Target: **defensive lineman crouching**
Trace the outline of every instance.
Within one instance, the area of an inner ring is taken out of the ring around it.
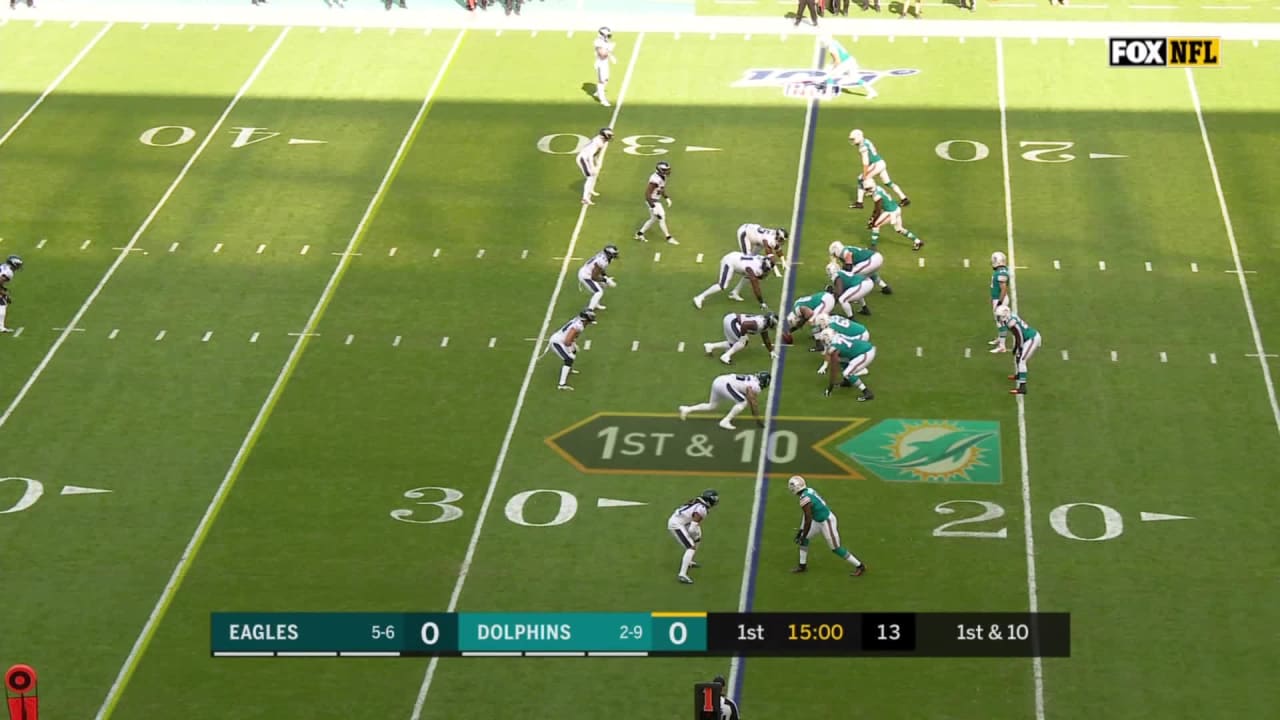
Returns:
[[[731,252],[722,257],[717,281],[693,298],[693,302],[697,308],[701,309],[706,298],[728,288],[729,283],[734,275],[739,275],[749,282],[756,299],[762,309],[767,309],[767,304],[763,298],[760,283],[774,267],[773,257],[766,255],[746,255],[740,252]],[[744,299],[736,291],[728,296],[738,302]]]
[[[713,355],[716,350],[725,350],[719,359],[724,364],[731,364],[733,355],[745,348],[748,343],[750,335],[759,335],[771,356],[775,353],[768,331],[777,326],[777,317],[773,312],[762,315],[750,315],[730,313],[723,317],[723,328],[725,341],[712,343],[704,343],[704,350],[708,356]]]
[[[567,383],[570,374],[578,374],[579,371],[573,368],[578,349],[577,338],[584,332],[586,324],[594,324],[596,319],[596,313],[590,309],[584,309],[576,316],[551,335],[547,349],[555,352],[563,362],[559,377],[558,389],[571,391],[575,389]]]
[[[761,392],[769,387],[771,379],[770,372],[762,371],[755,374],[727,374],[716,377],[713,381],[708,402],[695,405],[680,405],[679,410],[681,420],[685,420],[690,413],[712,411],[725,401],[733,403],[733,407],[719,423],[720,427],[727,430],[737,429],[731,422],[734,418],[749,406],[759,427],[764,427],[764,421],[760,418],[758,397]]]

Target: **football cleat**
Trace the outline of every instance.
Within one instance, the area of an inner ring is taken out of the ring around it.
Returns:
[[[714,353],[713,343],[704,343],[704,351],[707,356],[712,356]]]
[[[635,240],[643,242],[647,242],[647,238],[645,236],[642,232],[637,231],[634,236]]]
[[[573,387],[567,384],[558,384],[558,390],[567,391],[573,391],[574,389]]]
[[[908,206],[912,203],[911,202],[909,197],[903,197],[903,198],[900,204],[904,207]]]
[[[864,203],[856,201],[849,204],[849,209],[864,209]]]
[[[719,421],[718,425],[722,428],[728,430],[735,430],[736,428],[731,422],[726,419]]]
[[[700,296],[696,296],[692,299],[694,304],[698,309],[702,309],[703,305],[703,298]]]
[[[916,239],[913,244],[913,251],[919,251],[924,245],[924,241],[920,239]]]
[[[673,237],[668,237],[666,238],[666,242],[671,245],[679,245],[680,243]]]
[[[694,581],[686,575],[678,575],[678,579],[680,583],[687,584],[693,584]]]
[[[686,420],[690,410],[689,406],[680,405],[678,409],[681,420]]]
[[[692,569],[700,568],[700,564],[695,561],[691,562],[689,567]]]
[[[874,395],[872,391],[868,388],[863,390],[862,394],[856,399],[860,402],[870,401],[874,399]]]
[[[731,357],[727,354],[722,354],[719,358],[720,362],[726,365],[731,365],[732,363]]]
[[[1026,389],[1025,385],[1022,385],[1017,388],[1009,390],[1009,394],[1016,395],[1026,395]]]
[[[994,347],[989,351],[992,354],[996,354],[1008,352],[1004,345],[998,345]]]
[[[790,572],[795,574],[807,572],[807,565],[801,564],[793,568]]]
[[[726,296],[730,299],[737,302],[744,302],[745,300],[740,294],[736,293],[731,293]]]
[[[872,313],[867,305],[862,305],[860,309],[856,312],[861,315],[870,316]]]
[[[881,293],[887,295],[891,295],[893,291],[890,286],[886,284],[881,287]]]
[[[866,573],[867,567],[865,563],[863,563],[856,566],[854,570],[851,572],[851,576],[857,577],[862,575]]]
[[[658,175],[664,178],[671,174],[671,165],[665,161],[661,161],[656,164],[655,169]]]

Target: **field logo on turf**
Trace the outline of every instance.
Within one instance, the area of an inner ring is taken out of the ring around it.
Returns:
[[[1001,477],[1000,426],[996,421],[889,419],[878,423],[837,446],[838,451],[861,464],[881,479],[888,481],[980,484],[1000,484]]]
[[[860,70],[859,77],[843,77],[834,85],[828,86],[827,81],[829,73],[821,69],[789,68],[755,68],[744,71],[742,78],[731,84],[732,87],[756,88],[761,87],[781,87],[785,96],[791,97],[829,99],[838,97],[843,89],[853,87],[860,82],[865,85],[871,85],[885,77],[904,77],[919,74],[921,70],[905,68],[882,71],[864,69]]]
[[[1108,62],[1111,67],[1167,67],[1174,68],[1197,67],[1221,67],[1221,45],[1220,38],[1161,37],[1157,38],[1110,38],[1108,42]]]

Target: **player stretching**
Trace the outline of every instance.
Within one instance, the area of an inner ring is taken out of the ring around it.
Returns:
[[[5,323],[10,297],[8,286],[17,271],[21,270],[24,261],[18,256],[11,254],[4,263],[0,263],[0,333],[10,333],[15,332],[6,326]]]
[[[873,182],[868,189],[872,194],[874,201],[874,209],[867,226],[871,231],[871,248],[877,248],[880,234],[880,228],[887,224],[891,225],[897,233],[913,241],[913,251],[921,250],[925,242],[910,230],[905,228],[902,223],[902,211],[898,202],[887,192],[882,187],[876,186]]]
[[[774,266],[772,257],[765,255],[745,255],[740,252],[730,252],[722,258],[717,282],[713,284],[693,298],[693,302],[697,308],[701,309],[707,297],[727,288],[731,278],[736,274],[741,275],[750,285],[760,307],[767,310],[768,306],[763,297],[760,284]],[[740,302],[744,299],[736,293],[736,287],[734,292],[729,297]]]
[[[879,95],[863,78],[857,62],[834,38],[828,36],[823,39],[832,68],[828,73],[825,82],[826,90],[834,95],[840,93],[848,80],[855,80],[851,87],[863,87],[866,99],[873,99]]]
[[[594,64],[597,77],[597,82],[595,96],[603,107],[611,107],[607,99],[606,90],[609,78],[611,64],[616,64],[617,60],[614,51],[616,44],[611,40],[612,34],[608,27],[601,27],[594,42],[594,53],[595,57]]]
[[[1006,343],[1007,329],[999,320],[999,308],[1010,306],[1010,275],[1005,254],[998,251],[991,254],[991,265],[993,269],[990,285],[990,298],[993,315],[995,319],[997,331],[997,338],[987,343],[994,346],[990,353],[1006,353]]]
[[[887,295],[892,294],[892,288],[880,277],[879,270],[883,264],[884,258],[880,252],[851,245],[845,245],[835,240],[829,245],[829,253],[843,269],[864,276],[869,277],[878,284],[882,293]]]
[[[607,273],[607,269],[611,262],[619,257],[619,249],[614,245],[610,244],[605,246],[602,250],[589,259],[578,271],[578,278],[580,283],[587,291],[592,293],[588,306],[588,310],[596,310],[607,309],[601,302],[604,292],[602,283],[611,287],[616,287],[616,281]]]
[[[1014,341],[1013,349],[1015,365],[1015,374],[1010,375],[1008,379],[1016,381],[1016,387],[1010,390],[1010,394],[1023,395],[1027,394],[1027,364],[1030,359],[1041,346],[1042,336],[1039,332],[1027,324],[1018,316],[1013,313],[1011,307],[1005,306],[997,309],[997,321],[1010,330]]]
[[[600,130],[577,155],[576,162],[584,177],[584,183],[582,197],[582,205],[594,205],[590,198],[600,194],[594,190],[597,180],[601,161],[607,145],[614,135],[612,128],[606,127]]]
[[[684,549],[678,579],[683,584],[693,584],[692,579],[688,577],[688,569],[699,567],[694,560],[696,549],[702,537],[701,524],[713,507],[718,504],[718,494],[715,490],[707,489],[698,497],[692,499],[676,509],[668,520],[668,529]]]
[[[816,340],[826,347],[824,354],[828,367],[829,384],[823,395],[830,397],[838,383],[842,387],[856,386],[861,392],[858,402],[874,400],[874,394],[860,378],[868,373],[867,367],[875,360],[876,348],[870,343],[841,336],[829,327],[818,334]]]
[[[853,565],[852,576],[860,576],[866,572],[866,565],[844,547],[839,537],[837,517],[824,500],[813,488],[809,487],[803,477],[796,475],[788,479],[788,490],[798,496],[803,515],[802,527],[796,532],[795,541],[799,546],[799,564],[791,572],[800,573],[807,571],[807,562],[810,540],[820,532],[833,552],[838,556]]]
[[[596,320],[596,314],[590,309],[585,309],[550,336],[547,350],[554,350],[563,362],[559,377],[558,389],[571,391],[575,389],[567,383],[570,374],[579,374],[578,370],[573,367],[578,350],[577,339],[584,331],[587,324],[594,324]]]
[[[666,190],[666,181],[671,173],[671,167],[669,163],[663,161],[656,164],[654,173],[649,177],[644,196],[650,215],[635,234],[635,239],[647,243],[645,233],[654,223],[658,223],[665,236],[668,243],[674,245],[679,245],[670,232],[666,222],[663,202],[669,208],[673,202]]]
[[[886,163],[873,142],[865,137],[862,130],[856,128],[850,132],[849,141],[858,151],[861,159],[862,169],[856,189],[856,201],[850,204],[850,209],[862,209],[866,185],[873,182],[877,175],[881,183],[893,189],[900,199],[902,206],[910,206],[910,200],[900,186],[894,183],[889,176]]]
[[[710,396],[708,402],[689,406],[679,405],[680,418],[684,421],[690,413],[709,411],[713,410],[725,401],[734,402],[733,407],[719,423],[720,427],[730,431],[737,428],[731,423],[734,418],[749,406],[759,427],[764,427],[764,422],[759,416],[758,395],[770,386],[771,374],[765,370],[754,374],[728,374],[719,376],[713,380]]]
[[[718,359],[726,365],[731,364],[733,355],[745,348],[748,343],[750,335],[759,335],[769,353],[773,356],[774,350],[768,331],[777,326],[777,316],[771,312],[764,315],[750,315],[731,313],[725,315],[723,321],[724,342],[704,343],[704,350],[708,356],[714,355],[716,350],[725,350]]]

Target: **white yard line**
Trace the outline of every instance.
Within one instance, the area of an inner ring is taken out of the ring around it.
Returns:
[[[254,82],[289,32],[289,27],[284,27],[252,72],[215,122],[164,193],[96,285],[65,327],[70,328],[77,327],[84,316],[123,262],[130,254],[138,240],[150,226],[199,158],[219,131],[225,121]],[[0,429],[4,426],[50,363],[70,334],[71,330],[65,330],[60,334],[0,417]]]
[[[745,614],[750,596],[753,558],[756,553],[756,529],[761,520],[759,513],[764,487],[767,459],[766,449],[768,445],[767,438],[761,444],[761,450],[755,479],[751,513],[747,530],[746,544],[738,604],[738,612]],[[790,227],[793,232],[800,222],[800,213],[805,176],[805,152],[810,139],[816,98],[809,98],[805,106],[805,120],[799,147],[800,151],[797,163],[797,173],[793,199],[793,210]],[[797,243],[791,242],[787,265],[782,279],[778,312],[784,323],[787,309],[785,305],[789,277],[797,265]],[[735,655],[731,657],[727,694],[732,696],[741,681],[741,656]],[[779,371],[784,350],[780,346],[778,354],[771,364],[770,371],[774,382],[780,382]],[[774,393],[770,390],[764,412],[766,420],[774,414]],[[821,59],[821,46],[815,37],[815,48],[812,66],[817,68]]]
[[[394,155],[388,168],[367,206],[346,247],[286,360],[227,471],[178,561],[162,592],[95,717],[99,720],[109,718],[187,572],[269,416],[299,360],[301,354],[319,321],[365,232],[366,227],[395,175],[464,36],[464,31],[459,33]],[[251,78],[256,76],[287,34],[287,26],[264,57]],[[209,138],[216,133],[220,120],[210,132]],[[249,87],[247,82],[241,93]]]
[[[1259,326],[1256,316],[1233,225],[1228,209],[1206,124],[1193,72],[1187,68],[1186,76],[1218,202],[1225,227],[1254,343],[1277,430],[1280,431],[1280,405],[1277,401],[1277,395]]]
[[[0,147],[6,142],[79,64],[84,58],[111,28],[114,23],[108,22],[102,28],[55,78],[43,92],[0,138]]]
[[[542,344],[550,329],[559,296],[564,286],[589,206],[583,205],[563,256],[557,280],[549,300],[537,341],[534,345],[496,461],[452,592],[445,612],[455,612],[472,565],[489,508],[492,503],[542,349]],[[643,32],[638,35],[615,102],[609,125],[615,129],[642,45],[645,36]],[[433,655],[426,670],[411,713],[411,720],[420,720],[438,665],[439,657]],[[602,154],[600,168],[602,172],[604,159]]]
[[[1028,592],[1028,610],[1033,613],[1038,612],[1038,593],[1030,478],[1029,469],[1025,396],[1016,396],[1024,528]],[[1000,123],[1007,245],[1007,255],[1010,266],[1016,267],[1009,153],[1009,141],[1003,43],[1002,39],[996,38],[997,83]],[[1036,720],[1044,720],[1046,716],[1044,690],[1043,663],[1041,657],[1033,657],[1033,669],[1035,714]],[[1017,313],[1016,271],[1010,275],[1010,297],[1012,309]]]

